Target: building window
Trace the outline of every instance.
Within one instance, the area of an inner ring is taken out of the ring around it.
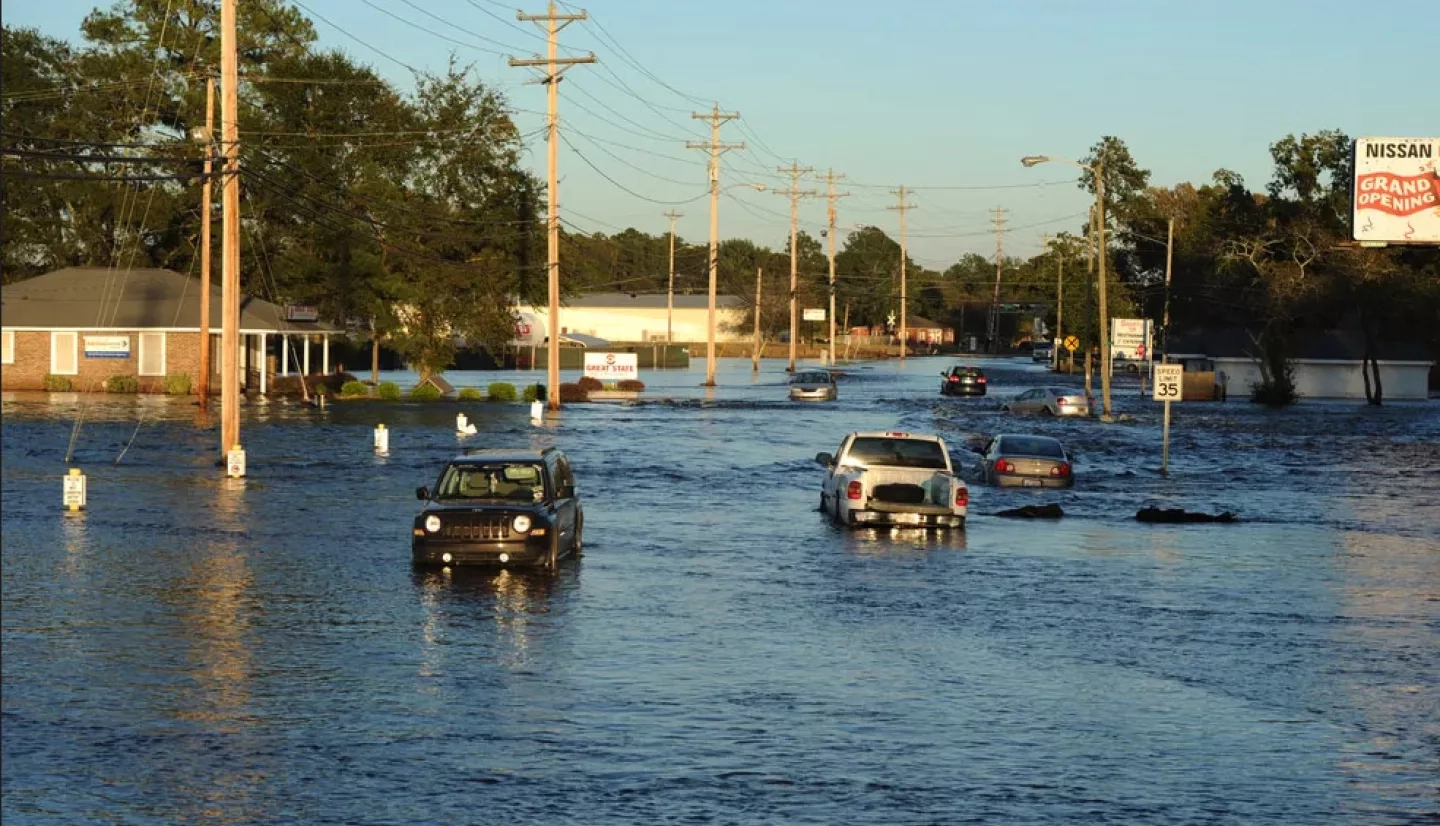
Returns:
[[[138,375],[143,376],[164,376],[166,372],[166,334],[162,332],[140,332],[139,337],[139,360]]]
[[[14,349],[15,335],[14,331],[3,331],[0,335],[0,363],[9,364],[14,364]]]
[[[51,348],[50,373],[57,375],[78,375],[78,332],[51,332]]]

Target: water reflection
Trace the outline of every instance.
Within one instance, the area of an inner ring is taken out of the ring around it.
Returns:
[[[868,527],[843,529],[836,527],[832,529],[842,534],[842,548],[857,556],[888,557],[918,556],[936,551],[961,551],[967,548],[966,530],[938,531],[903,527],[881,528]]]
[[[456,626],[465,626],[467,636],[475,622],[493,626],[494,633],[485,635],[496,647],[495,660],[506,667],[520,668],[529,661],[532,644],[532,627],[540,616],[550,613],[552,599],[559,588],[574,583],[576,565],[567,565],[558,577],[541,571],[521,571],[466,568],[444,568],[437,570],[415,570],[414,580],[425,615],[422,637],[421,676],[436,676],[443,672],[444,647],[450,642],[445,635]]]

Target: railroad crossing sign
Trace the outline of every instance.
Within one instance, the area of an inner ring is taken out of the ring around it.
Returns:
[[[1169,402],[1183,401],[1183,365],[1173,364],[1154,365],[1154,375],[1152,399],[1156,401]]]
[[[1071,335],[1065,338],[1063,342],[1064,349],[1073,352],[1080,348],[1080,342],[1077,336]]]

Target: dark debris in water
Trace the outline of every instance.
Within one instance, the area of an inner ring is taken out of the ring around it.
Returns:
[[[1233,513],[1228,511],[1217,514],[1210,514],[1186,511],[1179,508],[1172,508],[1166,509],[1151,507],[1147,507],[1139,510],[1134,518],[1141,523],[1164,524],[1220,523],[1233,523],[1239,521]]]
[[[1027,505],[998,512],[996,516],[1008,518],[1047,519],[1058,519],[1064,517],[1064,512],[1060,505],[1053,503],[1042,505]]]

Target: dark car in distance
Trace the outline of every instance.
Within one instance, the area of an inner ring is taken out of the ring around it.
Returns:
[[[942,374],[941,394],[947,396],[985,396],[987,391],[987,380],[983,371],[977,367],[962,365]]]
[[[433,488],[417,488],[417,497],[426,503],[412,524],[412,555],[415,566],[439,566],[541,567],[556,571],[562,558],[581,555],[584,517],[570,461],[559,447],[540,450],[473,449],[448,461]]]

